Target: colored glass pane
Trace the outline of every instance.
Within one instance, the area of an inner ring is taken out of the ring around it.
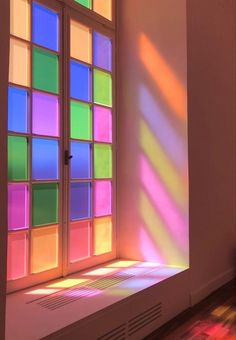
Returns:
[[[111,217],[106,217],[104,218],[96,218],[94,221],[94,255],[100,255],[111,251],[112,249],[112,222]]]
[[[58,141],[38,138],[33,138],[32,143],[32,176],[34,180],[51,179],[58,179],[59,175],[59,168]]]
[[[27,138],[23,137],[13,136],[9,136],[8,139],[8,179],[11,180],[24,180],[28,178],[28,163]]]
[[[9,184],[8,187],[8,230],[16,230],[21,229],[28,228],[29,224],[29,199],[28,186],[25,184]]]
[[[54,54],[39,48],[34,47],[33,50],[33,86],[34,88],[54,93],[58,93],[59,89],[59,85],[58,62],[58,56]]]
[[[94,106],[94,137],[95,141],[106,142],[112,142],[112,113],[111,109],[106,108],[97,106]]]
[[[110,20],[112,19],[112,0],[93,0],[93,10],[102,16]]]
[[[47,94],[39,92],[33,92],[32,99],[32,129],[34,134],[53,136],[59,136],[59,105],[57,96]]]
[[[94,170],[95,178],[111,178],[112,176],[112,149],[110,145],[102,144],[95,144],[94,147]]]
[[[20,232],[18,233],[9,233],[8,236],[8,245],[7,268],[7,276],[8,280],[14,280],[23,277],[27,275],[28,252],[27,232]]]
[[[71,100],[70,109],[70,124],[71,138],[76,139],[90,140],[92,138],[92,134],[91,111],[90,105],[88,104],[72,101]]]
[[[10,55],[9,76],[9,81],[12,83],[24,86],[30,86],[30,49],[28,44],[19,40],[15,39],[11,38],[13,39],[10,39]]]
[[[93,39],[93,46],[94,64],[95,66],[111,71],[112,67],[112,45],[111,40],[110,38],[96,32],[94,32]]]
[[[10,3],[10,33],[15,36],[19,37],[26,40],[30,40],[30,1],[28,0],[11,0]]]
[[[91,230],[90,222],[84,221],[80,222],[74,222],[70,224],[69,255],[70,262],[74,262],[86,257],[90,256],[90,228]]]
[[[94,204],[95,216],[102,216],[109,215],[111,214],[112,202],[112,188],[111,181],[95,181],[94,188]]]
[[[83,6],[88,8],[91,9],[91,0],[76,0],[74,1],[82,5],[83,5]]]
[[[8,95],[8,130],[11,131],[25,133],[28,131],[28,120],[29,102],[29,98],[28,91],[24,89],[9,86]]]
[[[44,271],[49,270],[58,266],[58,226],[52,226],[50,227],[39,228],[32,230],[31,245],[31,273],[38,273]]]
[[[90,29],[86,26],[82,25],[79,23],[75,21],[71,20],[70,42],[71,44],[71,57],[88,63],[91,63],[91,36]]]
[[[32,30],[33,28],[32,38],[33,42],[44,47],[57,51],[59,50],[59,23],[58,14],[51,10],[37,3],[33,3],[32,13],[33,17],[33,25]]]
[[[110,74],[96,69],[94,69],[94,102],[98,104],[100,104],[111,107],[112,105],[112,79]]]
[[[79,63],[75,61],[71,61],[70,66],[71,64],[70,75],[70,89],[71,97],[80,100],[86,101],[90,101],[90,97],[91,97],[90,93],[90,89],[91,77],[90,68],[87,66]]]
[[[91,158],[90,153],[91,155],[90,147],[90,143],[71,142],[71,154],[73,157],[71,160],[71,178],[74,179],[86,179],[91,177],[91,167],[90,162],[91,164]]]
[[[33,226],[52,224],[58,222],[58,185],[55,183],[45,184],[33,184],[32,189],[32,222]]]
[[[89,218],[91,215],[91,184],[89,183],[71,183],[70,194],[70,216],[71,220],[77,220],[85,218]]]

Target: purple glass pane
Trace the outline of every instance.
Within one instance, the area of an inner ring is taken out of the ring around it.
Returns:
[[[15,230],[27,228],[29,227],[29,203],[28,186],[25,184],[9,184],[8,187],[8,230]]]
[[[112,46],[111,39],[103,35],[96,32],[94,32],[94,62],[95,66],[111,71],[112,69]]]
[[[71,183],[70,194],[70,216],[71,220],[77,220],[91,217],[91,184],[89,183]]]
[[[71,178],[74,179],[87,179],[91,177],[90,155],[90,143],[71,142],[71,154],[73,157],[71,160]]]
[[[111,109],[106,108],[97,106],[94,106],[94,137],[95,141],[105,142],[110,143],[112,142],[112,113]]]

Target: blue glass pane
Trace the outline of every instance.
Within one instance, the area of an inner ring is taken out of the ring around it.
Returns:
[[[74,61],[71,61],[70,66],[71,64],[70,75],[70,87],[71,97],[74,98],[85,101],[90,101],[90,82],[91,84],[90,76],[91,78],[90,68],[87,66]]]
[[[94,47],[93,45],[94,53],[94,62],[95,66],[111,71],[112,67],[112,46],[111,39],[107,37],[96,32],[94,32]]]
[[[58,179],[58,175],[59,171],[58,166],[58,142],[54,140],[41,139],[37,138],[33,138],[32,143],[32,175],[33,179],[37,180],[46,179]]]
[[[70,198],[70,214],[71,220],[75,220],[92,217],[91,216],[91,184],[89,183],[71,183]]]
[[[71,178],[74,179],[86,179],[91,177],[90,164],[90,144],[87,143],[71,142],[71,154],[73,157],[71,161]]]
[[[33,4],[33,42],[37,44],[53,50],[58,52],[59,48],[59,25],[58,14],[47,8],[38,4],[34,3]]]
[[[29,108],[28,97],[29,99],[27,90],[14,87],[10,86],[8,92],[8,129],[9,131],[20,132],[24,133],[28,131],[28,110]]]

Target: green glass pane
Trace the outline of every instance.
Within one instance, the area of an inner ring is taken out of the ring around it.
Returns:
[[[59,89],[59,83],[58,78],[59,80],[58,69],[58,56],[54,54],[38,48],[33,48],[33,87],[35,88],[54,93],[58,93]]]
[[[91,109],[89,105],[87,104],[71,101],[71,120],[70,124],[71,128],[71,138],[78,139],[89,140],[92,138],[92,134],[91,127],[92,127],[91,120]]]
[[[110,74],[96,69],[94,69],[94,101],[95,103],[105,105],[111,107],[112,105],[112,79]]]
[[[55,183],[51,183],[49,184],[33,184],[32,189],[32,222],[33,226],[45,225],[49,224],[58,223],[58,185]]]
[[[112,149],[110,145],[102,144],[94,144],[94,174],[95,178],[112,178]]]
[[[26,180],[28,177],[28,155],[27,148],[28,150],[27,142],[27,138],[23,137],[13,136],[9,136],[8,139],[8,179],[11,180]]]
[[[91,0],[75,0],[75,2],[76,2],[90,9],[91,9]]]

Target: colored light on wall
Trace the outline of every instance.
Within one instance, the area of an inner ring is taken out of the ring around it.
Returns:
[[[112,149],[110,145],[102,144],[94,144],[94,174],[95,178],[112,178]]]
[[[82,5],[83,5],[83,6],[88,8],[91,9],[91,0],[76,0],[74,1]]]
[[[94,32],[93,37],[93,45],[94,65],[96,66],[106,70],[111,71],[112,67],[112,46],[111,39],[108,37],[96,32]]]
[[[32,189],[32,222],[33,226],[45,225],[49,224],[58,223],[58,184],[54,183],[48,183],[46,184],[33,184]]]
[[[9,136],[8,139],[8,179],[11,180],[24,180],[28,178],[28,151],[27,138],[23,137],[13,136]]]
[[[86,222],[82,221],[84,222],[74,222],[70,224],[69,243],[69,258],[71,263],[87,257],[90,256],[90,237],[91,227],[90,222]]]
[[[32,95],[32,132],[35,134],[53,136],[59,136],[59,108],[58,97],[56,96],[34,91]]]
[[[32,38],[33,42],[44,47],[57,51],[59,50],[59,25],[58,14],[47,8],[36,3],[33,3],[32,9],[33,21],[33,27]]]
[[[94,69],[94,103],[99,104],[111,107],[112,105],[112,79],[110,74],[97,69]]]
[[[100,255],[111,251],[112,249],[112,222],[111,217],[107,217],[105,218],[96,218],[94,221],[94,255]]]
[[[112,113],[111,109],[106,108],[94,105],[94,137],[95,141],[111,143],[112,141]]]
[[[86,140],[90,140],[92,137],[92,125],[91,108],[89,104],[82,103],[74,101],[71,101],[70,108],[70,130],[71,138],[78,139]]]
[[[91,74],[90,69],[87,65],[82,64],[75,61],[71,61],[70,64],[70,91],[71,97],[79,100],[90,101],[91,94],[90,93]]]
[[[71,178],[74,179],[86,179],[91,177],[91,147],[89,143],[73,142],[71,142],[71,154],[73,157],[71,160]]]
[[[93,10],[102,16],[108,19],[108,20],[112,20],[112,0],[93,0]]]
[[[82,25],[79,23],[73,20],[71,20],[70,42],[71,44],[71,57],[88,63],[91,63],[91,58],[92,42],[90,29],[86,26]]]
[[[112,192],[112,186],[111,181],[95,181],[94,186],[94,205],[95,215],[96,217],[101,216],[109,215],[111,214],[112,206],[112,196],[111,198]]]
[[[10,55],[9,76],[9,81],[12,83],[24,86],[30,86],[30,49],[29,44],[26,43],[16,39],[11,38],[10,41]]]
[[[30,7],[30,1],[28,0],[11,0],[10,3],[10,33],[15,36],[19,37],[26,40],[30,40],[30,12],[31,14]]]
[[[11,86],[9,86],[8,93],[8,130],[16,132],[27,133],[28,129],[28,123],[29,103],[29,96],[28,91],[24,89]]]
[[[27,232],[20,232],[18,233],[9,233],[8,236],[8,245],[7,268],[7,279],[10,280],[14,280],[23,277],[27,275],[27,271],[28,253],[27,248],[28,250]]]
[[[15,230],[27,228],[29,227],[29,198],[28,185],[24,184],[9,184],[8,187],[8,230]]]
[[[91,216],[91,184],[89,183],[71,183],[70,192],[70,216],[71,220],[77,220],[85,218],[90,218]]]
[[[37,273],[48,270],[54,268],[58,266],[58,226],[54,226],[49,228],[45,227],[32,230],[31,247],[31,273]]]

